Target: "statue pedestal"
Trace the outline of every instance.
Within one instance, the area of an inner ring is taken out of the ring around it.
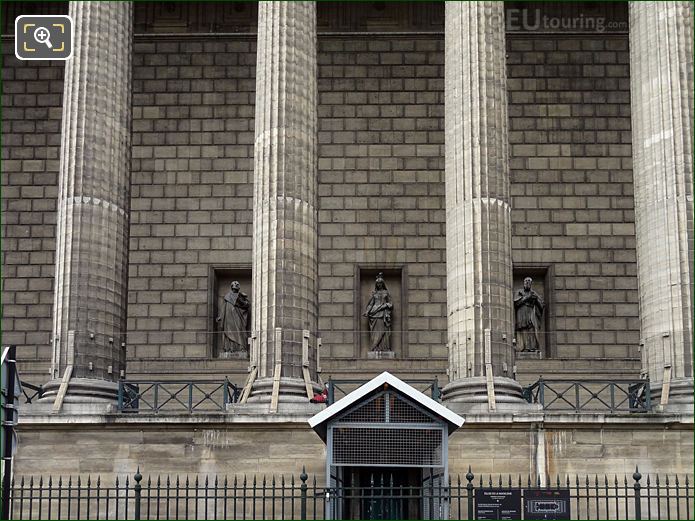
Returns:
[[[541,350],[536,351],[518,351],[515,356],[517,360],[539,360],[544,358]]]
[[[219,358],[224,359],[247,360],[250,358],[247,352],[242,351],[228,352],[223,351],[219,353]]]
[[[395,352],[391,351],[369,351],[367,354],[367,358],[371,360],[380,359],[395,359]]]

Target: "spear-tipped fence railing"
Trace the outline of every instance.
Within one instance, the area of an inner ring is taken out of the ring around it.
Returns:
[[[569,498],[570,518],[590,520],[609,519],[693,519],[693,503],[692,476],[643,475],[637,470],[631,475],[558,476],[476,475],[470,470],[464,475],[451,476],[448,482],[422,484],[394,485],[393,479],[346,487],[324,487],[322,479],[302,471],[297,480],[294,476],[142,475],[139,470],[132,476],[118,476],[106,486],[107,480],[99,476],[51,477],[17,476],[12,484],[10,500],[11,519],[253,519],[325,519],[350,509],[351,515],[398,518],[402,516],[430,519],[475,519],[477,489],[518,489],[523,501],[540,491],[565,490]]]

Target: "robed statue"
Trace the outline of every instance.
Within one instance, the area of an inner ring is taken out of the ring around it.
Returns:
[[[234,280],[230,285],[230,291],[225,294],[219,316],[216,318],[216,322],[220,324],[220,329],[222,333],[222,349],[223,353],[248,353],[248,347],[247,340],[250,335],[250,303],[246,294],[240,291],[240,283]]]
[[[390,340],[392,319],[392,311],[393,307],[390,295],[386,287],[382,271],[376,276],[375,286],[363,316],[368,318],[370,337],[370,351],[391,351],[391,344]]]
[[[532,279],[526,276],[523,283],[523,288],[518,291],[514,301],[516,320],[515,328],[517,336],[517,341],[521,351],[538,351],[540,348],[540,338],[541,320],[543,315],[544,307],[543,300],[535,291],[531,289]]]

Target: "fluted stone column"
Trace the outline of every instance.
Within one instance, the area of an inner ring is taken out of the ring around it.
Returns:
[[[643,369],[649,376],[654,402],[660,403],[664,378],[668,378],[670,369],[670,389],[668,408],[692,410],[693,400],[693,151],[693,7],[691,2],[630,2],[630,41],[632,137],[637,259],[638,267]]]
[[[254,170],[253,291],[252,313],[254,341],[251,357],[258,370],[250,400],[269,400],[277,365],[281,365],[280,402],[295,400],[308,403],[302,368],[304,331],[308,331],[311,383],[317,380],[315,358],[318,307],[317,300],[317,105],[316,8],[314,2],[260,2],[259,7],[256,84]]]
[[[131,94],[132,4],[128,2],[70,2],[69,11],[75,26],[74,55],[66,64],[65,71],[58,209],[53,334],[52,380],[45,386],[48,400],[54,397],[68,367],[72,365],[72,376],[65,401],[110,400],[115,399],[120,372],[125,370],[125,347],[126,336],[131,136]]]
[[[445,35],[445,139],[448,338],[449,346],[449,375],[451,382],[444,390],[444,399],[455,407],[487,407],[486,361],[491,364],[497,408],[523,404],[520,385],[510,378],[514,361],[514,353],[511,341],[513,334],[513,305],[510,196],[508,160],[504,10],[502,2],[446,2]]]

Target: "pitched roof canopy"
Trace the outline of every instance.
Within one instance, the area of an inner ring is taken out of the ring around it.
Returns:
[[[463,418],[398,378],[385,371],[317,414],[308,420],[309,424],[325,442],[328,422],[342,413],[357,406],[371,395],[382,390],[385,384],[389,387],[401,393],[434,415],[447,423],[449,435],[464,423]]]

